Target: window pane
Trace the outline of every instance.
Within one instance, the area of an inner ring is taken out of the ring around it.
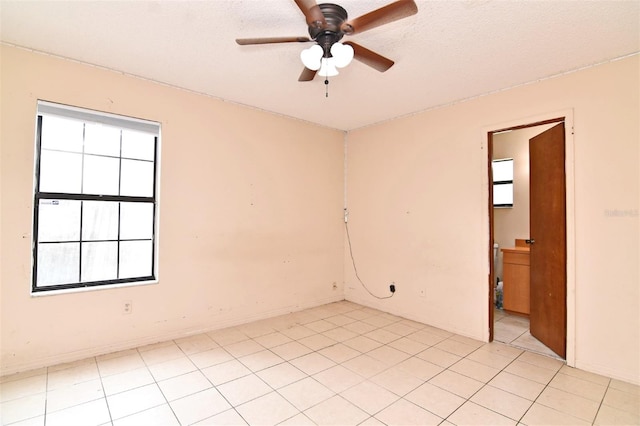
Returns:
[[[110,195],[118,195],[119,177],[119,160],[116,158],[103,157],[90,155],[86,155],[84,162],[83,194]]]
[[[119,278],[145,277],[152,275],[152,241],[129,241],[120,243],[120,263]]]
[[[72,200],[56,200],[44,199],[39,201],[38,218],[38,242],[80,241],[80,201]]]
[[[494,205],[513,205],[513,184],[498,184],[493,186],[494,191],[493,192],[493,201]]]
[[[98,154],[112,156],[120,156],[120,129],[115,127],[99,124],[87,123],[85,127],[85,153]]]
[[[40,158],[40,192],[47,192],[72,193],[80,193],[81,187],[82,159],[82,155],[80,154],[61,152],[42,150]]]
[[[513,181],[513,159],[508,159],[506,160],[496,160],[492,162],[493,178],[494,182],[505,181]]]
[[[140,159],[153,161],[155,154],[155,136],[151,134],[147,133],[125,130],[122,131],[122,157]]]
[[[82,212],[83,219],[82,226],[82,238],[84,241],[91,240],[116,240],[118,237],[118,202],[84,201]]]
[[[77,283],[79,280],[79,243],[52,243],[48,244],[38,244],[37,273],[37,287],[52,285]]]
[[[83,131],[84,123],[80,121],[44,115],[41,133],[41,147],[44,149],[51,149],[78,152],[82,152],[83,144]]]
[[[117,279],[117,261],[118,255],[117,251],[118,247],[118,242],[93,242],[82,244],[82,264],[81,281],[86,282]]]
[[[121,186],[120,195],[151,197],[153,196],[154,170],[154,166],[152,162],[129,160],[122,159],[122,165]]]
[[[122,202],[121,206],[120,239],[151,239],[153,235],[153,203],[126,203]]]

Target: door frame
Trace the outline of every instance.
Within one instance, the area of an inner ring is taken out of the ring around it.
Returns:
[[[486,246],[488,253],[488,286],[487,315],[486,319],[488,326],[485,337],[486,341],[493,342],[493,327],[494,323],[493,306],[495,279],[495,270],[493,254],[494,233],[492,197],[491,164],[493,151],[492,139],[493,133],[508,130],[516,130],[556,122],[565,121],[565,174],[566,200],[566,274],[566,312],[567,316],[566,345],[566,361],[569,366],[575,366],[575,337],[576,333],[575,310],[576,301],[575,234],[575,203],[574,128],[573,109],[567,109],[503,122],[487,126],[482,129],[482,148],[486,150],[488,156],[483,159],[485,171],[486,210],[487,214],[486,229]]]

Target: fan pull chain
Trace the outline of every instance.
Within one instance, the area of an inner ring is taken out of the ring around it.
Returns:
[[[326,77],[324,82],[325,86],[325,97],[329,98],[328,97],[328,88],[329,82],[328,77]]]

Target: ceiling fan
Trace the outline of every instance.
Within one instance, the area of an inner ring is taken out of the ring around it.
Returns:
[[[344,36],[361,33],[365,31],[412,15],[417,13],[417,7],[414,0],[399,0],[365,14],[349,21],[347,11],[339,5],[328,3],[317,4],[315,0],[294,0],[297,5],[305,16],[310,37],[278,37],[256,38],[240,38],[235,41],[240,45],[249,45],[296,42],[303,43],[314,41],[316,44],[301,53],[301,58],[305,67],[299,77],[298,81],[312,81],[317,73],[325,77],[338,74],[335,67],[342,67],[347,65],[352,58],[357,60],[381,72],[385,71],[394,65],[393,61],[358,44],[350,41],[343,43],[339,43]]]

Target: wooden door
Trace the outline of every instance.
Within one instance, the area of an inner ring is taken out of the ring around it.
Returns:
[[[529,140],[530,184],[530,238],[532,242],[530,246],[530,330],[531,334],[563,358],[566,358],[566,206],[565,153],[565,132],[564,123],[560,123]]]

